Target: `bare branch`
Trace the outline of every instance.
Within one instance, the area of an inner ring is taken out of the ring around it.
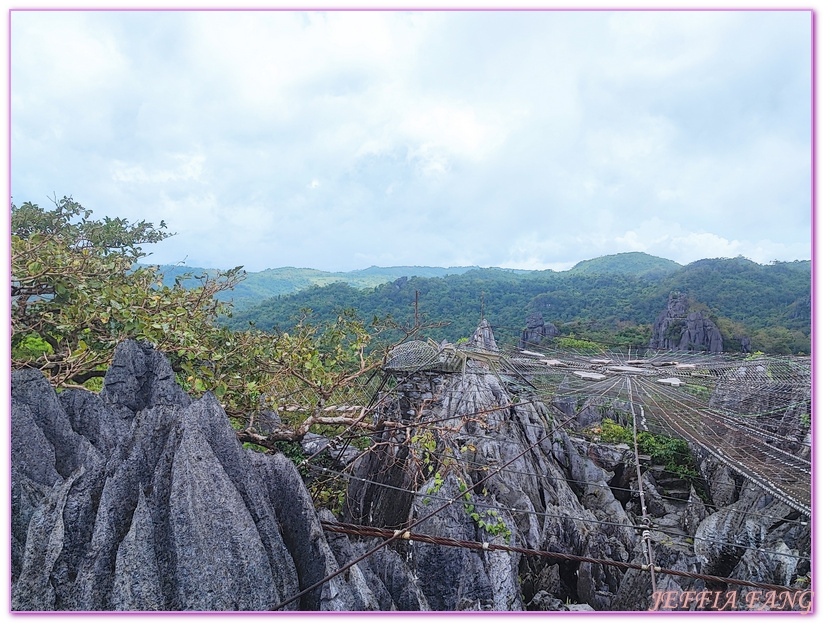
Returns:
[[[90,371],[86,371],[72,376],[67,379],[67,383],[75,383],[81,385],[87,381],[94,378],[103,378],[107,372],[104,370],[92,370]]]

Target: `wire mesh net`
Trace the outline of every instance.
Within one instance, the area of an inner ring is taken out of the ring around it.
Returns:
[[[399,345],[391,350],[388,355],[384,368],[389,371],[408,372],[436,368],[439,361],[438,351],[433,345],[423,341],[417,340],[413,340]]]
[[[739,472],[792,507],[808,515],[811,504],[809,441],[802,436],[803,429],[786,430],[786,423],[810,417],[811,361],[806,357],[745,356],[646,350],[636,354],[604,351],[595,353],[539,348],[484,354],[481,349],[458,347],[451,352],[430,342],[411,341],[391,350],[385,369],[391,371],[410,372],[427,370],[455,372],[448,364],[458,352],[466,360],[484,361],[510,380],[525,379],[543,400],[551,402],[573,401],[579,409],[581,404],[601,404],[605,401],[624,400],[637,419],[641,430],[660,430],[694,444]]]

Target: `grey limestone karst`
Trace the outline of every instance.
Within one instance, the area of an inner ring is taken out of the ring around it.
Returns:
[[[689,351],[705,351],[714,353],[723,352],[723,338],[716,324],[701,311],[689,311],[689,301],[687,296],[679,293],[672,293],[669,297],[666,309],[659,315],[653,326],[653,332],[649,346],[654,349]]]
[[[539,345],[545,340],[556,337],[560,334],[559,330],[554,324],[545,322],[542,313],[536,312],[529,315],[526,319],[526,327],[522,332],[518,348],[525,349]]]
[[[181,390],[165,357],[146,344],[128,341],[119,345],[100,394],[73,389],[56,394],[40,371],[20,370],[11,375],[11,596],[12,610],[268,610],[334,573],[380,541],[325,532],[320,521],[337,521],[327,509],[317,512],[299,471],[283,454],[261,454],[242,447],[218,401],[209,393],[194,401]],[[529,549],[628,562],[642,561],[630,450],[624,445],[587,442],[559,426],[579,415],[570,405],[546,405],[485,362],[471,360],[462,372],[426,371],[398,374],[391,399],[382,402],[378,418],[401,424],[376,431],[371,449],[355,460],[341,519],[349,523],[395,529],[424,517],[448,499],[460,500],[416,526],[415,531],[451,538],[514,545]],[[649,606],[647,575],[593,563],[578,563],[505,551],[467,550],[411,541],[390,544],[284,607],[297,610],[488,610],[643,609]],[[706,457],[701,463],[710,499],[705,504],[693,489],[672,499],[662,476],[647,471],[644,478],[656,527],[656,564],[788,584],[808,571],[808,562],[798,555],[809,548],[810,532],[790,510]],[[742,534],[746,545],[762,546],[766,553],[714,543],[716,535]],[[423,454],[407,431],[434,420]],[[471,343],[496,348],[490,327],[482,325]],[[694,582],[668,578],[664,585],[680,591],[695,586]],[[738,512],[753,508],[764,516],[759,520]]]

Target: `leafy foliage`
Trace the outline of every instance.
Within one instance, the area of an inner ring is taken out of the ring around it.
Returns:
[[[219,280],[207,279],[197,288],[160,286],[153,268],[147,267],[131,270],[133,263],[144,255],[140,245],[161,241],[168,236],[163,222],[158,228],[144,221],[133,224],[123,219],[91,220],[91,213],[69,197],[55,202],[55,210],[44,210],[32,203],[11,207],[11,305],[13,362],[15,366],[32,365],[45,371],[55,385],[81,383],[104,374],[102,366],[108,362],[116,344],[127,337],[137,337],[151,341],[163,349],[177,351],[179,360],[204,355],[199,339],[223,308],[213,297],[215,293],[232,286],[239,277],[239,269],[224,273]]]
[[[683,440],[663,435],[655,435],[646,431],[641,431],[637,433],[638,449],[641,454],[649,455],[653,462],[664,465],[667,470],[694,484],[700,486],[698,482],[700,477],[687,442]],[[616,423],[608,418],[604,418],[600,425],[600,440],[607,443],[623,443],[632,445],[634,441],[631,430]]]
[[[656,435],[642,430],[638,435],[638,447],[641,453],[649,455],[653,462],[662,464],[670,471],[687,480],[694,481],[699,475],[687,442],[683,440],[662,435]]]
[[[560,337],[556,340],[556,344],[559,348],[572,350],[597,352],[602,347],[598,343],[587,340],[576,339],[573,335],[568,337]]]
[[[501,536],[506,543],[510,543],[511,531],[507,526],[496,509],[490,508],[483,510],[476,509],[476,507],[473,503],[471,491],[463,480],[459,478],[459,489],[462,494],[464,512],[477,524],[477,526],[493,536]]]
[[[616,423],[612,420],[608,418],[604,418],[601,423],[600,428],[600,438],[603,443],[622,443],[629,444],[633,443],[633,438],[631,432],[624,427]]]
[[[379,360],[364,353],[374,332],[350,314],[341,314],[327,322],[314,325],[304,313],[289,332],[275,334],[252,330],[234,332],[216,322],[218,316],[229,313],[230,308],[214,296],[235,286],[244,277],[240,267],[208,276],[179,275],[173,285],[162,284],[153,266],[135,266],[137,260],[145,256],[141,245],[161,241],[169,235],[162,221],[159,228],[143,221],[133,224],[123,219],[92,220],[90,211],[66,196],[49,211],[31,203],[11,206],[12,242],[11,288],[12,367],[37,367],[58,387],[100,382],[119,342],[128,338],[148,341],[167,354],[184,388],[196,395],[211,390],[241,428],[253,424],[255,412],[277,405],[283,396],[299,396],[311,414],[275,438],[288,439],[303,436],[312,425],[326,422],[320,411],[327,400],[341,397],[352,385],[352,380],[374,368]],[[242,441],[271,448],[277,439],[260,436],[246,438]],[[183,287],[183,280],[197,279],[197,287]]]

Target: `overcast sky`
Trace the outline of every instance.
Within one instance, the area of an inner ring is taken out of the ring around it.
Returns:
[[[241,265],[253,271],[284,265],[348,271],[373,265],[472,265],[563,270],[586,258],[637,250],[685,263],[706,257],[744,256],[759,262],[811,258],[811,11],[777,12],[359,12],[12,12],[11,19],[11,189],[14,202],[48,203],[48,195],[70,195],[96,214],[166,222],[178,235],[151,248],[153,262],[224,268]]]

